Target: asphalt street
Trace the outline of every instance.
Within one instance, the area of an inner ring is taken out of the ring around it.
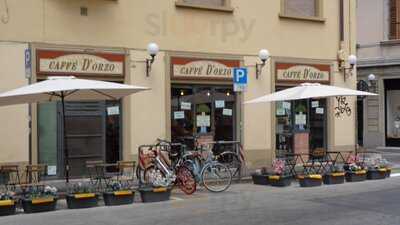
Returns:
[[[257,224],[288,225],[296,224],[319,225],[400,225],[400,177],[378,181],[367,181],[359,183],[348,183],[339,185],[308,188],[300,188],[297,184],[284,188],[276,188],[268,186],[258,186],[251,184],[234,184],[230,190],[224,193],[216,194],[201,191],[191,196],[175,193],[172,201],[158,203],[137,203],[125,206],[109,207],[100,207],[88,209],[73,210],[61,209],[54,212],[35,214],[21,214],[0,218],[1,225],[102,225],[129,225],[133,224],[148,225],[166,224],[183,225],[202,225],[206,224],[221,225],[253,225]]]

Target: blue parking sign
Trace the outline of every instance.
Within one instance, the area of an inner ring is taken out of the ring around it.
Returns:
[[[247,83],[247,68],[234,68],[234,77],[233,75],[234,83],[237,84],[246,85]]]

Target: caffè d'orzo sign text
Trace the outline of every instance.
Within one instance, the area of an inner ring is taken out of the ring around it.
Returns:
[[[191,80],[227,80],[231,81],[233,77],[233,68],[240,66],[240,61],[236,60],[227,60],[205,59],[190,58],[176,57],[171,57],[171,67],[172,79]]]
[[[94,53],[70,52],[47,50],[37,50],[36,54],[37,58],[37,74],[42,75],[77,75],[75,76],[84,75],[103,75],[124,76],[124,66],[125,56],[124,54],[102,53]]]
[[[318,64],[304,64],[282,63],[276,63],[276,82],[283,83],[287,82],[292,83],[314,82],[323,83],[330,83],[330,65]]]

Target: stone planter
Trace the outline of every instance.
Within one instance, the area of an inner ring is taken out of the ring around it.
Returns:
[[[365,170],[362,170],[358,171],[346,171],[345,176],[345,178],[346,182],[359,182],[364,181],[366,180],[367,172]]]
[[[148,203],[149,202],[155,202],[166,201],[170,200],[171,190],[171,188],[167,188],[161,187],[163,188],[139,188],[139,191],[141,196],[142,202]]]
[[[49,197],[45,198],[40,198],[26,199],[22,199],[22,206],[24,210],[25,213],[35,213],[42,212],[53,211],[56,209],[57,199],[57,198],[52,197]]]
[[[343,172],[339,172],[335,173],[325,174],[323,177],[323,183],[327,185],[339,184],[343,184],[345,180],[345,173]]]
[[[0,200],[0,216],[4,216],[11,215],[15,214],[16,210],[16,202],[13,200]]]
[[[134,202],[134,193],[133,191],[125,190],[127,191],[123,191],[107,192],[103,193],[103,197],[105,205],[108,206],[122,205],[131,204]]]
[[[98,195],[94,193],[86,193],[84,194],[68,194],[66,197],[68,208],[71,209],[89,208],[98,206]]]
[[[281,187],[290,186],[292,179],[292,177],[290,176],[285,176],[271,175],[268,177],[268,181],[271,186]]]
[[[385,179],[386,177],[387,169],[385,168],[381,168],[383,169],[372,169],[367,171],[367,179],[370,180]]]
[[[257,185],[268,185],[270,184],[269,179],[269,175],[257,174],[253,174],[251,175],[252,177],[253,183]]]
[[[322,176],[318,174],[314,174],[316,175],[309,175],[301,176],[299,177],[299,181],[300,187],[310,187],[321,186],[322,184]]]

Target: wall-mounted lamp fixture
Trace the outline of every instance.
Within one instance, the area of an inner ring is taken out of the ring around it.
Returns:
[[[147,47],[147,50],[148,54],[152,57],[150,59],[146,59],[146,74],[147,78],[149,76],[151,71],[151,67],[154,61],[155,57],[159,51],[159,46],[155,43],[149,43]]]
[[[350,55],[347,60],[349,64],[349,67],[346,67],[346,63],[344,59],[339,59],[339,70],[342,71],[343,71],[344,78],[344,82],[346,80],[346,76],[347,76],[349,72],[351,76],[355,66],[357,62],[357,57],[354,55]]]
[[[357,90],[362,91],[370,92],[375,93],[377,88],[377,80],[375,75],[374,74],[370,74],[368,77],[368,82],[367,82],[364,80],[359,80],[357,83]],[[366,96],[362,96],[358,99],[364,99],[365,97]]]
[[[265,65],[267,60],[270,58],[270,54],[268,50],[264,49],[261,49],[259,52],[258,57],[259,55],[259,57],[262,62],[261,64],[256,63],[256,79],[258,79],[261,73],[262,69]]]

